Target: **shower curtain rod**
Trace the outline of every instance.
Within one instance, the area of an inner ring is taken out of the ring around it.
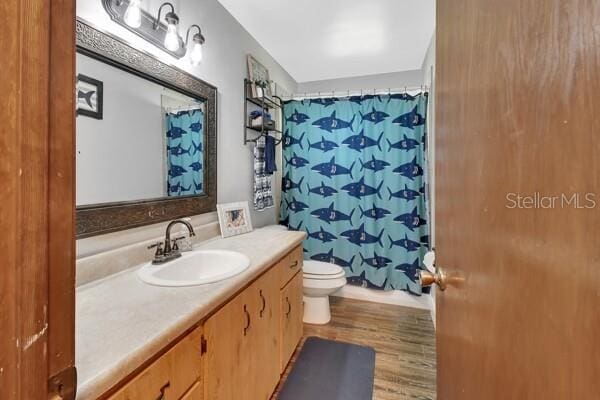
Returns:
[[[283,99],[304,99],[330,97],[347,97],[361,95],[384,95],[418,91],[423,92],[428,92],[429,87],[425,85],[421,85],[419,86],[406,86],[398,88],[367,89],[357,89],[341,91],[342,90],[324,91],[314,92],[294,93],[287,95],[279,95]]]

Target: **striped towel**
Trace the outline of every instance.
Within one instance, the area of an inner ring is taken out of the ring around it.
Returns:
[[[253,154],[254,176],[254,209],[258,211],[273,207],[274,203],[272,189],[272,174],[267,174],[265,170],[265,137],[261,136],[255,143]]]

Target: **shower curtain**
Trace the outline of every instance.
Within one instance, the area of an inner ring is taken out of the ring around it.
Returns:
[[[366,287],[385,290],[400,289],[418,295],[422,293],[418,278],[422,258],[429,245],[425,189],[425,124],[427,104],[427,95],[392,94],[388,95],[289,101],[284,104],[283,171],[281,221],[291,229],[307,231],[308,237],[304,242],[305,258],[334,263],[344,268],[349,283]]]
[[[168,172],[167,177],[167,196],[182,196],[203,193],[203,140],[204,134],[203,130],[204,114],[200,109],[192,109],[183,111],[166,113],[165,118],[166,146],[166,155]]]

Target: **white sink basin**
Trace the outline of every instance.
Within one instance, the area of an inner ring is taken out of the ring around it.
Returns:
[[[215,282],[232,277],[242,272],[248,268],[250,264],[249,258],[243,254],[237,252],[222,250],[195,250],[197,251],[184,252],[181,257],[161,265],[145,264],[138,272],[138,277],[144,282],[152,285],[173,287],[201,285]]]

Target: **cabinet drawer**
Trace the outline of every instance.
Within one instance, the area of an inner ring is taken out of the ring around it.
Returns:
[[[303,280],[303,276],[299,272],[281,291],[280,299],[281,309],[281,328],[280,351],[280,373],[283,373],[299,342],[303,334],[303,294],[302,290]]]
[[[197,382],[185,395],[180,399],[183,400],[202,400],[203,398],[203,388],[201,382]]]
[[[294,276],[299,271],[301,271],[303,262],[303,250],[302,246],[298,246],[289,253],[278,263],[277,267],[280,271],[280,288],[283,288]]]
[[[162,356],[129,382],[109,399],[114,400],[125,400],[158,399],[164,393],[162,400],[176,400],[181,398],[188,389],[201,379],[202,368],[201,351],[202,328],[199,327],[186,336]],[[189,399],[200,399],[196,395]]]

